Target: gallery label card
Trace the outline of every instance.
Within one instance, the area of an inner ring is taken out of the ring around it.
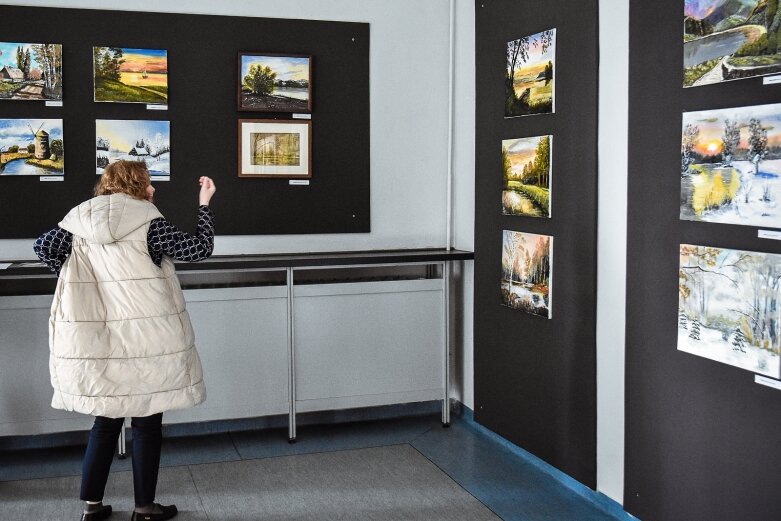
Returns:
[[[311,119],[311,114],[301,114],[295,113],[291,116],[295,119]]]
[[[148,109],[146,110],[157,110],[159,111],[164,110],[168,110],[168,105],[147,104],[146,108]]]
[[[40,181],[52,181],[57,182],[64,181],[64,176],[42,176],[38,179],[40,179]]]
[[[767,230],[758,230],[758,238],[767,239],[777,240],[781,240],[781,231]]]
[[[763,85],[769,85],[781,83],[781,75],[775,75],[773,76],[767,76],[763,78]]]
[[[310,182],[309,180],[290,180],[288,185],[308,186],[309,186]]]
[[[45,104],[46,107],[63,107],[63,101],[46,101]]]
[[[781,381],[772,379],[764,376],[759,375],[755,375],[755,383],[766,386],[781,390]]]

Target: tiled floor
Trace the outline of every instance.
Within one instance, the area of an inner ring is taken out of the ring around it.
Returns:
[[[595,504],[574,493],[534,465],[483,433],[467,420],[455,419],[450,428],[442,428],[438,415],[420,417],[323,426],[300,426],[296,443],[288,444],[286,429],[254,432],[235,432],[164,440],[158,496],[158,501],[176,503],[182,512],[176,519],[187,520],[244,519],[235,511],[227,511],[225,506],[244,499],[268,515],[250,519],[311,519],[306,512],[296,512],[292,505],[323,500],[308,489],[299,487],[269,490],[270,482],[265,476],[275,468],[304,473],[292,475],[295,483],[308,479],[307,458],[373,447],[397,447],[428,460],[471,499],[505,521],[613,521],[617,519],[599,509]],[[19,510],[5,518],[2,503],[11,498],[17,506],[29,504],[31,518],[49,521],[79,519],[78,493],[83,447],[0,452],[0,521],[18,519]],[[114,461],[106,494],[118,512],[110,519],[127,519],[132,506],[132,484],[129,459]],[[351,510],[334,517],[334,511],[321,519],[391,519],[383,516],[384,509],[355,512],[355,505],[362,505],[353,484],[333,493],[346,502],[335,504]],[[216,482],[225,483],[233,474],[243,493],[226,500],[226,489],[212,486]],[[471,519],[476,517],[450,517],[456,513],[433,507],[425,519]],[[372,499],[398,511],[399,506],[387,505],[388,497]],[[255,476],[257,487],[247,488],[248,476]],[[406,515],[399,511],[398,519],[415,519],[410,510]],[[284,513],[280,509],[283,504],[291,505],[291,511]],[[61,518],[52,519],[50,512],[61,512]],[[409,470],[411,477],[418,471]]]

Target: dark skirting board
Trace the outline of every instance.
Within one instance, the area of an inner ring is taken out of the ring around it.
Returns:
[[[34,237],[55,226],[70,208],[89,198],[95,182],[95,119],[155,119],[171,121],[171,182],[156,182],[156,203],[164,216],[185,230],[195,231],[199,175],[213,177],[219,189],[213,201],[218,235],[255,234],[351,233],[370,232],[369,91],[369,24],[359,23],[116,11],[1,6],[0,19],[5,21],[0,41],[63,44],[63,108],[45,107],[42,101],[0,101],[0,118],[63,118],[65,182],[42,182],[36,177],[0,177],[0,239]],[[288,118],[292,115],[237,111],[238,55],[240,51],[313,55],[313,173],[309,186],[290,186],[287,179],[239,179],[237,171],[238,119]],[[167,49],[169,70],[169,108],[165,111],[146,110],[145,104],[93,103],[92,46]]]
[[[596,354],[595,350],[597,150],[597,2],[591,0],[577,3],[555,0],[544,3],[509,0],[494,1],[476,0],[476,157],[474,338],[475,420],[594,489],[596,485]],[[553,236],[552,320],[546,319],[502,306],[500,288],[501,274],[502,230],[513,230]],[[504,119],[504,83],[507,42],[556,27],[555,113]],[[551,219],[501,215],[502,179],[501,141],[505,139],[553,134]]]
[[[763,87],[761,77],[686,89],[682,88],[684,0],[632,0],[630,7],[629,194],[626,366],[626,435],[625,508],[644,521],[708,520],[719,521],[781,519],[781,502],[778,494],[781,471],[781,452],[778,441],[781,430],[781,392],[755,384],[753,373],[677,350],[679,244],[684,243],[781,254],[781,242],[758,239],[756,227],[679,220],[682,112],[781,102],[781,85]]]

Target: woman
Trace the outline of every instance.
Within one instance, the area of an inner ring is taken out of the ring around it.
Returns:
[[[152,202],[154,191],[145,162],[119,161],[107,166],[95,189],[95,197],[72,209],[57,227],[38,238],[33,250],[59,276],[49,322],[51,384],[54,389],[52,407],[96,416],[83,461],[81,500],[86,501],[82,521],[106,519],[111,513],[111,506],[101,504],[116,444],[126,416],[132,417],[132,455],[135,507],[131,520],[148,521],[170,519],[178,512],[174,505],[164,506],[154,502],[160,460],[162,412],[191,407],[203,402],[206,396],[200,360],[194,344],[193,332],[172,260],[199,261],[210,256],[213,249],[213,214],[208,205],[216,189],[212,179],[201,176],[197,231],[194,236],[181,231],[165,220]]]

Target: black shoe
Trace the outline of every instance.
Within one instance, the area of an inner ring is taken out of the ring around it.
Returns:
[[[139,513],[134,511],[131,517],[131,521],[161,521],[170,519],[177,515],[178,511],[175,505],[164,506],[160,504],[156,503],[154,504],[162,511],[159,513]]]
[[[111,505],[103,505],[101,510],[93,513],[84,513],[81,518],[81,521],[95,521],[102,520],[107,518],[111,515],[112,511]]]

